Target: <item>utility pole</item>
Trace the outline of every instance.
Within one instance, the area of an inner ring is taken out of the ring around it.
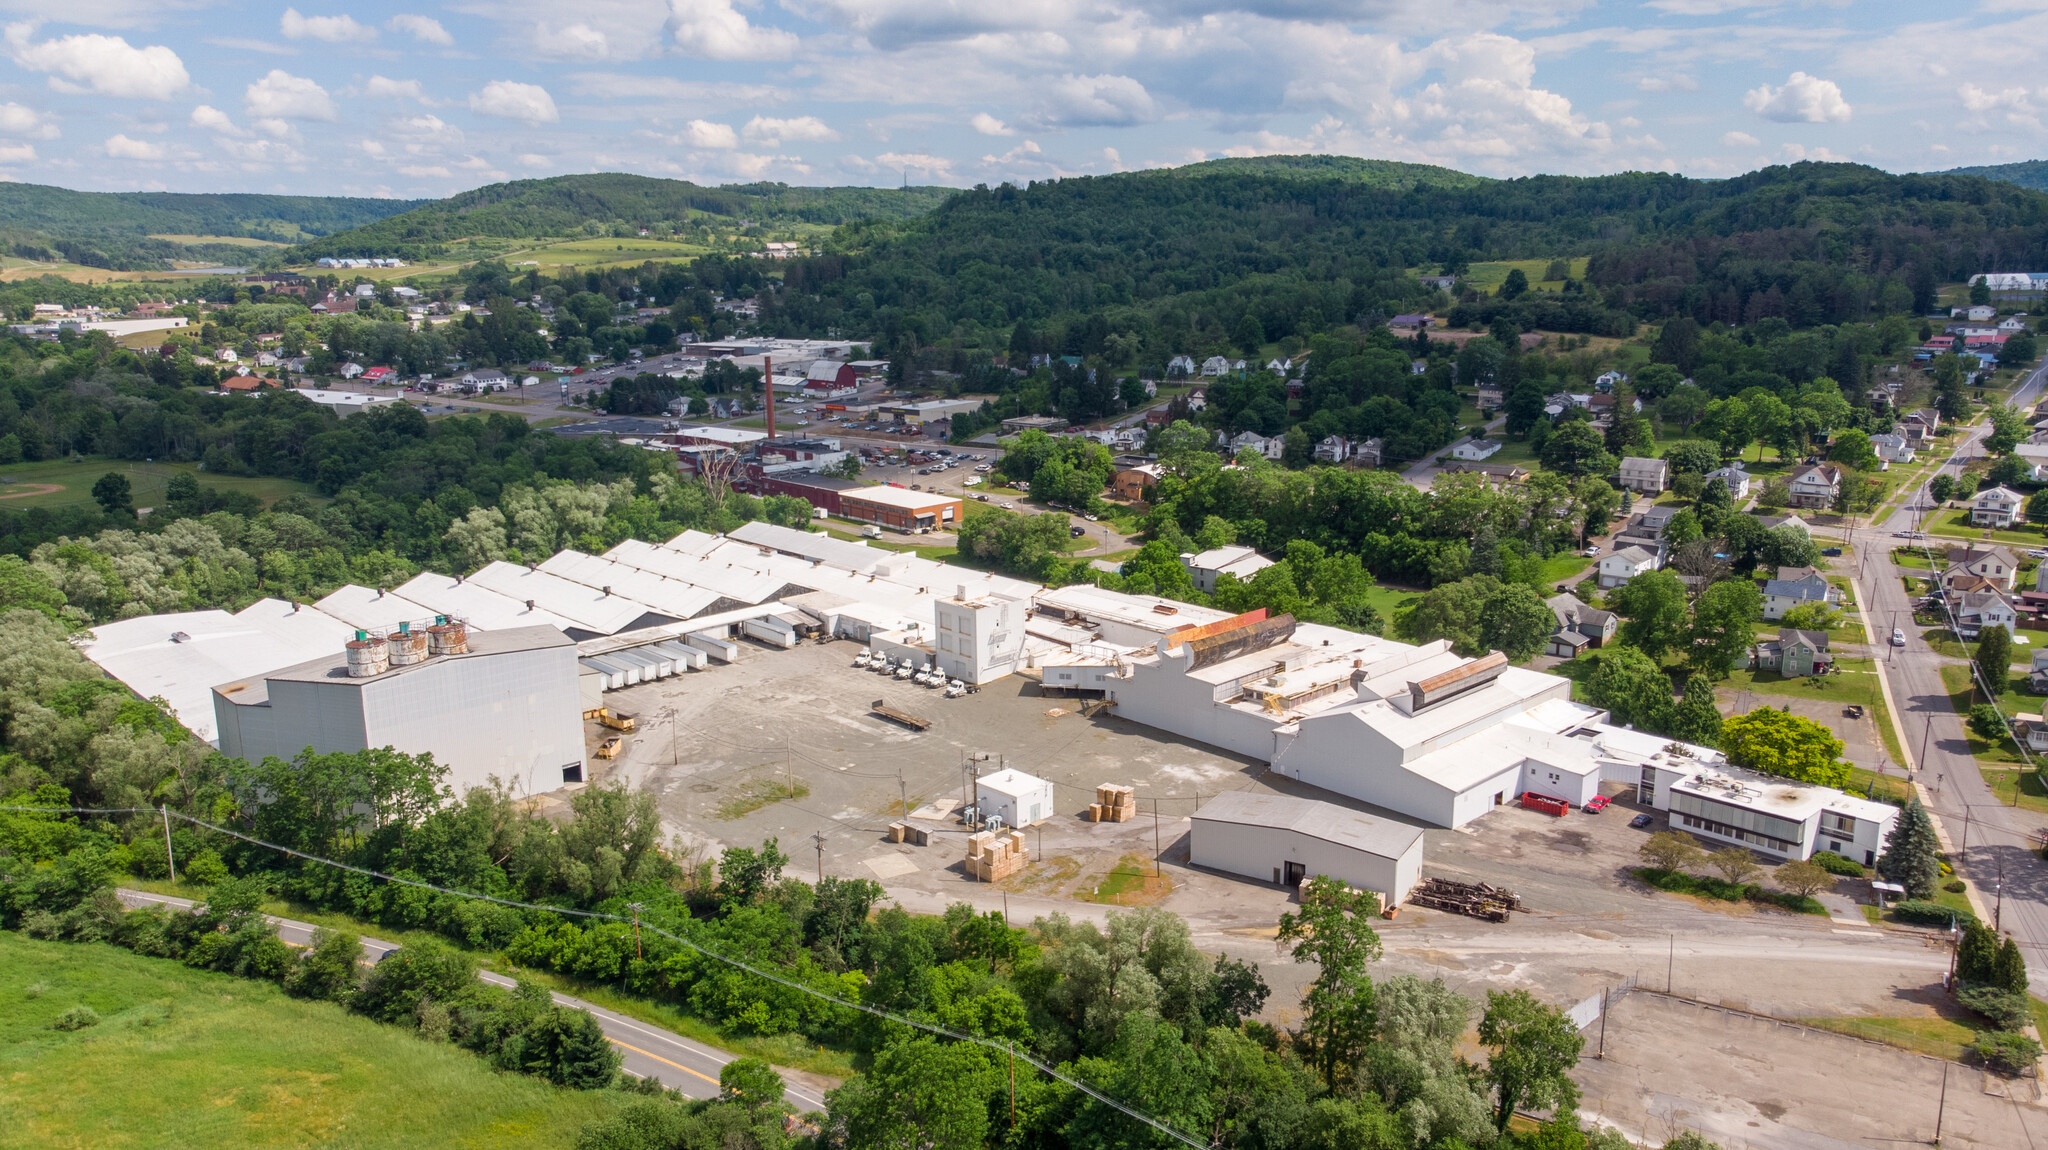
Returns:
[[[2003,856],[2000,856],[1995,889],[1994,934],[2001,929],[2002,919]]]
[[[643,908],[643,904],[635,902],[628,905],[633,912],[633,920],[636,950],[636,960],[641,959],[642,954],[639,924],[639,913]]]
[[[908,818],[909,810],[907,804],[907,788],[901,768],[899,767],[898,777],[899,781],[899,804],[902,816]]]
[[[1155,836],[1155,849],[1154,872],[1156,878],[1160,873],[1160,857],[1161,859],[1159,816],[1157,806],[1157,799],[1155,796],[1152,800],[1152,808]]]
[[[817,855],[817,883],[822,884],[822,853],[826,838],[821,831],[814,833],[814,839]]]
[[[1675,935],[1667,935],[1669,947],[1667,959],[1667,994],[1671,994],[1673,986],[1673,973],[1675,966]]]
[[[1596,1058],[1604,1061],[1604,1040],[1607,1015],[1611,1006],[1611,986],[1603,990],[1601,1013],[1601,1025],[1599,1039],[1599,1046]]]
[[[160,806],[160,813],[162,814],[166,847],[167,861],[169,868],[170,881],[174,884],[176,883],[175,859],[169,827],[167,806]]]
[[[1948,1062],[1943,1060],[1943,1073],[1937,1115],[1937,1124],[1932,1143],[1936,1147],[1941,1146],[1941,1134],[1945,1109],[1945,1100],[1948,1075]]]

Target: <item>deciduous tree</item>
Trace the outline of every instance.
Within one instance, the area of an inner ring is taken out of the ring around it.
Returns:
[[[1839,758],[1845,745],[1824,725],[1773,707],[1762,707],[1723,721],[1720,745],[1734,765],[1764,773],[1829,787],[1841,787],[1848,781],[1848,765]]]
[[[1585,1041],[1574,1025],[1556,1008],[1539,1002],[1525,990],[1490,992],[1478,1032],[1479,1041],[1491,1049],[1484,1076],[1496,1093],[1495,1128],[1504,1133],[1517,1108],[1575,1107],[1580,1092],[1569,1076]]]

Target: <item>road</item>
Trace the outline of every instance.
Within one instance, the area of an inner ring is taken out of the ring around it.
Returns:
[[[1949,843],[1951,860],[1983,904],[2020,943],[2036,986],[2048,978],[2048,865],[2025,846],[2025,835],[2048,822],[2048,815],[2008,808],[1997,801],[1969,752],[1961,719],[1952,708],[1939,671],[1946,660],[1931,650],[1913,625],[1910,598],[1888,557],[1895,532],[1916,529],[1920,516],[1935,509],[1922,483],[1885,522],[1873,524],[1865,535],[1856,578],[1861,601],[1867,605],[1874,639],[1890,634],[1895,615],[1906,634],[1906,646],[1892,649],[1880,664],[1903,730],[1907,753],[1917,764],[1916,784]],[[1977,456],[1989,426],[1970,428],[1939,471],[1957,474],[1965,462]],[[2039,396],[2048,368],[2044,365],[2014,393],[2012,403],[2023,408]]]
[[[598,1020],[608,1040],[621,1050],[625,1072],[641,1078],[652,1078],[693,1098],[712,1099],[719,1093],[718,1072],[736,1056],[691,1041],[573,997],[557,993],[551,996],[558,1005],[587,1011]],[[785,1071],[785,1099],[801,1113],[826,1109],[822,1090],[812,1085],[790,1081]],[[129,906],[160,905],[192,910],[195,901],[120,887],[116,893]],[[312,924],[266,915],[284,941],[301,946],[310,946],[315,928]],[[398,945],[365,936],[361,941],[368,963],[373,964]],[[512,988],[515,980],[494,972],[480,971],[478,977],[489,984]]]

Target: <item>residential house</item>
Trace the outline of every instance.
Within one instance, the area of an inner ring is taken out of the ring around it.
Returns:
[[[337,369],[336,374],[345,379],[354,379],[362,375],[365,369],[360,365],[351,361],[342,363]]]
[[[1869,436],[1871,445],[1878,458],[1886,463],[1911,464],[1915,458],[1915,449],[1905,436],[1893,432]]]
[[[1795,514],[1775,515],[1757,514],[1753,513],[1752,517],[1757,519],[1760,526],[1767,531],[1783,526],[1795,526],[1803,533],[1810,535],[1810,530],[1805,521]]]
[[[1194,375],[1197,369],[1195,362],[1189,355],[1177,355],[1168,361],[1166,370],[1168,379],[1184,378]]]
[[[361,378],[365,383],[380,384],[392,382],[396,375],[395,370],[388,366],[373,366],[365,370]]]
[[[1262,556],[1253,548],[1246,546],[1226,546],[1205,551],[1198,554],[1184,553],[1179,557],[1182,565],[1188,572],[1196,588],[1204,594],[1214,594],[1217,579],[1222,575],[1230,574],[1247,583],[1264,569],[1275,565],[1273,561]]]
[[[1627,546],[1603,556],[1598,563],[1598,587],[1608,589],[1626,584],[1636,576],[1657,569],[1658,560],[1655,554],[1638,546]]]
[[[1978,493],[1971,506],[1971,521],[1973,525],[2000,528],[2010,527],[2020,520],[2024,499],[2019,493],[2001,485]]]
[[[1186,397],[1187,407],[1190,412],[1200,412],[1205,410],[1207,401],[1207,387],[1194,387]]]
[[[1367,439],[1351,441],[1349,464],[1355,468],[1374,469],[1380,467],[1383,459],[1384,440],[1380,437],[1372,437]]]
[[[2014,589],[2018,563],[2012,552],[2002,546],[1992,545],[1972,545],[1950,548],[1946,554],[1947,569],[1943,572],[1943,586],[1948,586],[1955,578],[1966,575],[1977,576],[1989,580],[2003,591],[2010,592]]]
[[[1611,612],[1594,608],[1568,593],[1561,593],[1544,601],[1557,619],[1557,636],[1575,636],[1584,643],[1577,643],[1567,640],[1565,645],[1573,647],[1571,654],[1587,647],[1598,648],[1614,637],[1618,629],[1618,616]]]
[[[1940,418],[1938,413],[1932,409],[1915,409],[1897,420],[1897,431],[1906,437],[1913,446],[1924,448],[1929,440],[1939,432]]]
[[[466,389],[502,388],[510,383],[509,379],[503,372],[496,369],[478,369],[464,373],[457,381]]]
[[[1617,549],[1633,546],[1655,554],[1660,568],[1668,557],[1670,549],[1664,538],[1665,527],[1682,508],[1668,506],[1652,507],[1631,517],[1613,535],[1613,546]]]
[[[1808,676],[1824,674],[1833,669],[1834,661],[1826,634],[1822,632],[1790,628],[1780,628],[1777,639],[1759,642],[1751,648],[1750,663],[1754,669],[1775,671],[1787,677]]]
[[[257,367],[277,367],[283,359],[276,353],[266,350],[258,353],[254,361]]]
[[[1459,440],[1450,446],[1450,456],[1459,460],[1473,462],[1482,462],[1498,452],[1503,446],[1502,442],[1483,438],[1477,439],[1466,437]]]
[[[1662,459],[1630,456],[1622,459],[1619,466],[1619,477],[1622,487],[1635,492],[1654,495],[1665,490],[1668,485],[1668,464]]]
[[[1707,473],[1704,478],[1708,482],[1720,482],[1727,488],[1732,499],[1739,501],[1748,497],[1751,485],[1751,476],[1738,463]]]
[[[2048,650],[2036,648],[2031,655],[2031,667],[2029,676],[2030,688],[2036,694],[2048,695]]]
[[[1796,508],[1827,510],[1833,507],[1840,493],[1841,474],[1839,469],[1830,465],[1816,464],[1802,466],[1794,471],[1789,484],[1789,505]]]
[[[2048,481],[2048,443],[2040,443],[2029,441],[2016,446],[2013,453],[2028,467],[2030,480],[2037,483]]]
[[[1985,627],[2000,626],[2010,631],[2015,628],[2019,612],[2005,594],[1995,590],[1966,592],[1954,599],[1954,613],[1958,631],[1964,639],[1974,639]]]
[[[1237,453],[1247,448],[1255,450],[1268,459],[1279,459],[1284,449],[1284,436],[1267,437],[1251,431],[1243,431],[1234,436],[1224,437],[1219,433],[1220,438],[1228,454],[1235,458]]]
[[[2040,714],[2021,712],[2017,712],[2011,718],[2012,733],[2017,737],[2024,740],[2029,748],[2037,753],[2048,750],[2048,725]]]
[[[1592,395],[1588,393],[1570,393],[1560,392],[1547,396],[1545,400],[1545,412],[1554,418],[1570,408],[1576,407],[1583,409],[1591,408]]]
[[[1779,620],[1792,609],[1809,604],[1838,605],[1845,599],[1841,590],[1831,585],[1818,570],[1810,567],[1779,567],[1776,577],[1760,581],[1764,602],[1763,617],[1768,620]]]
[[[1625,374],[1618,371],[1610,370],[1603,373],[1593,381],[1596,391],[1603,393],[1613,393],[1618,385],[1627,382],[1629,377]],[[1641,411],[1639,402],[1636,410]]]
[[[1110,486],[1116,497],[1128,501],[1137,501],[1145,498],[1146,490],[1158,482],[1164,471],[1159,465],[1147,463],[1120,469],[1112,475]]]
[[[1972,305],[1951,307],[1951,318],[1962,318],[1974,322],[1988,322],[1994,319],[1996,315],[1996,308],[1991,305]]]
[[[1230,370],[1230,363],[1226,358],[1219,355],[1210,357],[1203,362],[1201,369],[1201,375],[1209,377],[1221,376]]]
[[[1318,462],[1333,464],[1341,464],[1350,458],[1353,448],[1350,440],[1340,435],[1331,435],[1320,440],[1313,449],[1313,458]]]
[[[1483,411],[1493,411],[1503,407],[1505,399],[1505,389],[1497,382],[1486,382],[1480,384],[1477,390],[1476,406]]]
[[[2015,315],[2001,320],[1997,325],[1997,330],[2003,333],[2016,334],[2027,330],[2027,325],[2023,317]]]
[[[233,392],[252,393],[264,387],[271,385],[270,381],[251,375],[237,375],[221,381],[220,387],[224,391]]]
[[[1277,357],[1267,362],[1266,371],[1284,377],[1288,376],[1293,371],[1293,363],[1291,359],[1281,357]]]
[[[1450,275],[1425,275],[1417,278],[1422,286],[1439,290],[1450,291],[1455,287],[1457,277]]]

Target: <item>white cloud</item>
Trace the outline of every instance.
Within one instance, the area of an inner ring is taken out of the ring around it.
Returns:
[[[1720,141],[1724,146],[1733,147],[1755,147],[1760,145],[1761,141],[1756,137],[1742,131],[1729,131],[1722,136]]]
[[[454,40],[439,21],[427,16],[412,14],[399,14],[388,20],[385,26],[395,32],[404,32],[423,42],[444,46],[452,46]]]
[[[687,55],[716,60],[769,59],[788,58],[798,46],[798,36],[780,29],[750,24],[746,17],[735,9],[731,0],[669,0],[670,16],[666,27],[677,48]]]
[[[397,170],[402,174],[414,177],[436,177],[445,178],[453,175],[447,167],[436,165],[405,165]]]
[[[716,149],[732,149],[738,147],[738,136],[734,128],[729,125],[710,122],[699,119],[688,122],[682,134],[682,141],[689,147]]]
[[[549,166],[552,162],[548,156],[532,153],[528,153],[518,156],[518,162],[523,166],[536,168]]]
[[[808,116],[786,119],[768,118],[755,116],[741,130],[750,143],[770,147],[776,147],[787,141],[803,141],[818,142],[836,140],[839,136],[817,117]]]
[[[349,15],[309,17],[302,15],[294,8],[287,7],[280,20],[280,32],[289,39],[315,39],[331,43],[361,42],[375,40],[378,34],[376,28],[360,24]]]
[[[1851,118],[1852,110],[1835,82],[1812,76],[1802,71],[1794,71],[1783,86],[1775,89],[1766,84],[1745,93],[1744,105],[1764,118],[1779,122],[1846,122]]]
[[[2002,109],[2025,114],[2032,111],[2027,88],[2015,87],[1992,91],[1983,88],[1973,83],[1964,83],[1957,93],[1965,108],[1974,113],[1982,113]]]
[[[243,134],[241,130],[227,114],[211,106],[202,104],[194,108],[189,118],[189,122],[193,127],[218,133],[237,136]]]
[[[265,54],[294,56],[299,54],[299,48],[255,38],[237,37],[207,37],[204,42],[213,45],[238,50]]]
[[[96,34],[72,35],[35,43],[29,40],[33,27],[25,23],[7,26],[4,37],[12,60],[25,69],[50,74],[50,86],[63,92],[85,92],[130,99],[167,100],[190,84],[190,77],[180,58],[169,48],[159,44],[137,49],[121,37]]]
[[[874,164],[888,170],[915,172],[929,178],[934,178],[941,182],[950,181],[952,177],[953,160],[925,153],[899,153],[891,152],[875,156]],[[858,161],[858,156],[850,158]]]
[[[138,160],[158,160],[164,157],[165,151],[162,146],[145,141],[132,139],[123,134],[116,134],[105,141],[105,150],[110,157]]]
[[[1637,81],[1637,88],[1642,91],[1651,92],[1659,92],[1679,90],[1690,91],[1697,90],[1699,85],[1696,79],[1684,73],[1672,73],[1643,77]]]
[[[0,104],[0,132],[7,135],[49,139],[57,138],[60,132],[44,113],[20,104],[9,102]]]
[[[17,163],[33,161],[37,158],[34,145],[25,143],[19,144],[0,145],[0,163]]]
[[[1087,76],[1068,74],[1049,80],[1044,87],[1041,106],[1032,118],[1035,123],[1051,127],[1094,127],[1127,126],[1152,120],[1157,116],[1153,98],[1138,80],[1122,75],[1099,75]]]
[[[364,94],[370,99],[409,99],[423,102],[425,98],[420,82],[412,79],[396,80],[379,75],[373,75],[364,87]]]
[[[252,116],[289,119],[306,119],[332,121],[338,118],[337,108],[327,91],[311,79],[291,75],[279,69],[273,69],[261,79],[249,85],[244,94],[244,107]]]
[[[540,123],[559,121],[558,110],[550,94],[540,86],[505,80],[490,81],[470,96],[469,106],[476,114]]]
[[[297,138],[297,131],[289,121],[274,117],[266,117],[253,120],[253,126],[257,131],[277,139]]]
[[[537,24],[534,29],[533,46],[539,54],[552,58],[579,60],[603,60],[611,57],[612,53],[608,35],[586,23],[579,22],[559,29],[550,29],[546,24]]]
[[[986,112],[979,112],[971,119],[970,124],[980,134],[991,136],[1014,136],[1014,131],[1003,122]]]

